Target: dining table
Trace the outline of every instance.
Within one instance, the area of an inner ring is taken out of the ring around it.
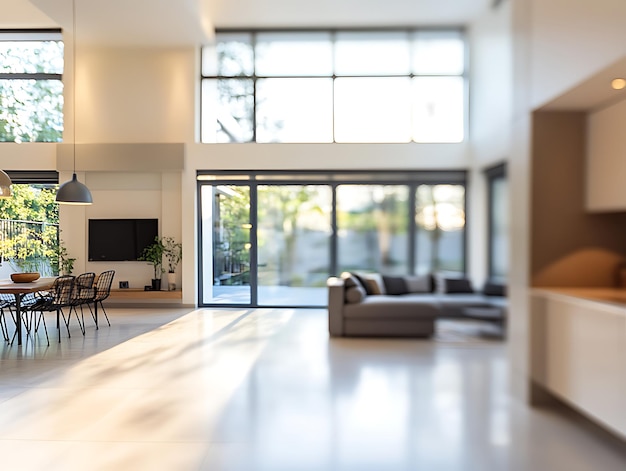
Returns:
[[[15,296],[16,324],[18,346],[22,345],[22,318],[21,305],[23,296],[30,293],[34,293],[49,290],[53,286],[55,278],[53,277],[42,277],[34,281],[22,283],[23,282],[15,282],[10,279],[4,279],[0,280],[0,294],[11,294]]]

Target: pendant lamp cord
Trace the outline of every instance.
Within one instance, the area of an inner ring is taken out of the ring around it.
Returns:
[[[77,95],[76,90],[76,30],[76,0],[72,0],[72,33],[73,37],[72,52],[73,62],[72,67],[72,73],[73,101],[72,105],[73,111],[73,174],[77,173],[76,172],[76,99]]]

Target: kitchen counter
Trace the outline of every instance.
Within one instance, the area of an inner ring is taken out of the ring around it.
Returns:
[[[565,287],[561,288],[533,288],[531,293],[551,297],[565,297],[574,298],[591,301],[599,303],[605,303],[610,306],[613,306],[624,309],[624,313],[626,316],[626,289],[610,288],[595,288],[573,287]]]
[[[626,290],[609,288],[536,288],[531,290],[531,379],[548,392],[564,401],[622,439],[626,441]]]

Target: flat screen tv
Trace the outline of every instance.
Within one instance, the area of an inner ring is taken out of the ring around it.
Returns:
[[[153,242],[158,233],[158,219],[88,219],[88,261],[134,261],[138,260],[147,246]]]

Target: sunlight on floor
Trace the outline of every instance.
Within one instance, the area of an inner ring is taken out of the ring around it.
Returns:
[[[394,339],[329,339],[325,310],[263,309],[205,310],[166,314],[148,310],[111,310],[112,327],[90,328],[85,337],[75,333],[48,347],[34,339],[20,349],[6,345],[0,349],[0,452],[3,467],[30,470],[210,470],[214,471],[297,470],[494,470],[554,469],[557,461],[570,470],[622,470],[624,456],[552,412],[530,409],[512,400],[507,393],[507,363],[503,341],[472,336],[467,327],[442,326],[442,335],[434,340]]]

